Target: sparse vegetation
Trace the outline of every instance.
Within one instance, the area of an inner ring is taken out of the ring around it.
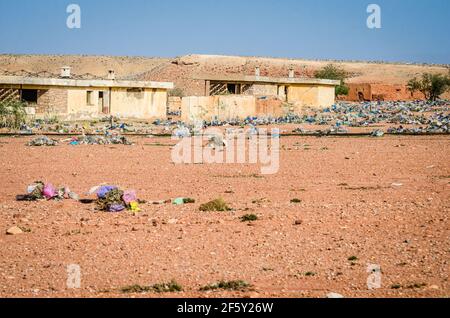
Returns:
[[[309,271],[305,273],[305,276],[309,277],[310,276],[314,276],[317,274],[314,272]]]
[[[195,199],[191,198],[184,198],[183,201],[185,204],[192,204],[196,202]]]
[[[253,214],[247,214],[245,215],[240,218],[242,222],[250,222],[258,220],[258,219],[257,215]]]
[[[132,285],[124,287],[123,287],[120,289],[122,293],[140,293],[149,292],[151,291],[151,287],[147,286],[143,286],[135,284],[136,285]]]
[[[137,284],[124,287],[120,289],[122,293],[138,293],[153,292],[160,293],[179,292],[183,290],[181,285],[174,281],[172,281],[168,283],[157,284],[150,286],[142,286]]]
[[[26,114],[25,110],[26,104],[20,101],[13,100],[0,101],[0,127],[7,128],[16,129],[20,128],[21,125],[26,123]]]
[[[219,199],[216,199],[207,203],[202,204],[200,207],[200,211],[206,212],[207,211],[220,211],[218,212],[226,211],[230,211],[231,209],[227,204],[222,198],[217,198]]]
[[[428,285],[425,283],[415,283],[408,285],[407,288],[410,289],[418,289],[426,287]]]
[[[359,259],[355,256],[352,256],[348,258],[348,261],[356,261]]]
[[[450,75],[434,74],[424,73],[421,79],[414,78],[409,81],[407,86],[409,91],[413,93],[419,91],[424,94],[425,98],[431,101],[435,101],[444,93],[450,89]]]
[[[247,290],[251,285],[244,281],[240,280],[235,280],[237,281],[221,281],[214,284],[205,286],[200,288],[200,291],[207,291],[220,289],[224,290],[243,291]]]
[[[340,85],[336,87],[336,91],[335,92],[336,96],[343,95],[348,95],[349,91],[349,87],[345,85],[345,81],[349,76],[349,74],[343,68],[336,66],[333,64],[329,64],[323,68],[322,69],[315,72],[315,77],[319,79],[339,80],[341,83]]]
[[[183,291],[183,290],[182,286],[177,283],[176,281],[172,280],[172,281],[168,283],[156,284],[151,287],[154,292],[159,293],[179,292]]]
[[[171,97],[179,97],[181,98],[185,96],[184,92],[181,88],[177,87],[177,88],[172,89],[168,91],[168,96]]]
[[[297,198],[294,198],[293,200],[292,198],[290,202],[293,203],[297,204],[302,202],[302,200]]]

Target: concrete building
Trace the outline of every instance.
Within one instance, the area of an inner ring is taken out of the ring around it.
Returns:
[[[160,82],[116,80],[113,70],[108,73],[108,79],[76,79],[71,77],[70,68],[64,66],[59,77],[47,78],[19,76],[0,76],[0,100],[11,99],[21,100],[27,103],[29,112],[34,114],[38,117],[47,114],[55,115],[67,119],[80,119],[93,118],[105,115],[112,115],[127,118],[151,119],[156,118],[166,118],[167,102],[167,91],[173,88],[173,83]]]
[[[329,107],[335,103],[335,87],[341,83],[339,81],[304,78],[294,78],[292,70],[287,78],[279,78],[259,76],[259,69],[255,68],[255,76],[237,75],[217,75],[199,76],[194,79],[204,81],[204,96],[191,96],[182,98],[182,120],[186,121],[201,120],[223,120],[240,118],[241,119],[250,116],[269,116],[276,117],[291,113],[299,113],[305,108],[324,108]]]
[[[205,81],[205,96],[225,95],[234,94],[260,97],[263,96],[276,96],[281,100],[289,103],[312,107],[328,107],[334,104],[335,100],[335,87],[341,83],[339,81],[307,78],[296,78],[292,77],[284,78],[265,77],[256,75],[255,76],[237,75],[228,75],[226,76],[206,76],[197,78]]]

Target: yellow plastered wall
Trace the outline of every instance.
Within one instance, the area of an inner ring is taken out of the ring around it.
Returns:
[[[318,89],[318,106],[322,108],[325,108],[330,107],[335,104],[335,93],[336,91],[334,86],[319,86]]]
[[[111,95],[111,114],[121,117],[130,118],[137,118],[146,119],[157,118],[162,119],[166,118],[167,104],[167,91],[162,89],[150,89],[138,90],[122,88],[113,88]]]
[[[98,114],[101,110],[99,108],[99,92],[102,89],[86,88],[68,88],[68,114],[89,114],[94,115]],[[88,105],[87,100],[87,92],[92,90],[91,99],[91,104]]]
[[[306,107],[320,108],[324,108],[329,107],[335,103],[335,86],[317,85],[312,86],[310,85],[291,85],[288,89],[288,102],[296,105],[296,111],[301,111],[301,108]]]
[[[256,100],[254,96],[229,95],[231,96],[218,96],[217,112],[217,116],[220,120],[237,119],[235,118],[243,119],[249,116],[256,116]]]
[[[191,122],[197,120],[206,120],[208,121],[216,119],[221,120],[233,119],[238,118],[243,119],[249,116],[256,116],[256,100],[254,96],[232,95],[228,95],[226,96],[197,96],[183,97],[181,110],[182,112],[181,120],[187,122]]]
[[[215,113],[214,110],[215,100],[219,98],[215,96],[191,96],[187,97],[183,97],[181,109],[182,113],[181,120],[186,122],[190,122],[198,120],[211,120]]]

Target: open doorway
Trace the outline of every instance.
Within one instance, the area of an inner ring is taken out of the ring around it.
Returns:
[[[21,98],[23,102],[26,102],[32,104],[37,104],[38,102],[38,90],[34,89],[23,89],[21,92]]]
[[[109,91],[100,91],[99,94],[99,104],[100,112],[103,114],[109,114],[110,112],[109,102],[110,96]]]

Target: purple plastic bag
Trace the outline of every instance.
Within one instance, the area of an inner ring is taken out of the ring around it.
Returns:
[[[97,190],[97,194],[98,198],[103,199],[106,197],[107,193],[113,190],[117,189],[117,187],[115,186],[102,186]]]
[[[125,206],[124,206],[120,204],[114,204],[109,207],[109,212],[120,212],[124,210],[125,210]]]

